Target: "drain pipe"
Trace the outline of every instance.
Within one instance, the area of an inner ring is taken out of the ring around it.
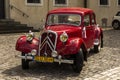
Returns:
[[[87,8],[87,0],[84,0],[84,8]]]
[[[48,9],[48,13],[49,11],[49,6],[50,8],[49,3],[50,5],[49,0],[48,1],[47,7]]]

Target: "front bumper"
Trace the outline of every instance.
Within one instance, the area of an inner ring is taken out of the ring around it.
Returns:
[[[53,62],[58,62],[59,64],[63,63],[72,64],[75,62],[73,60],[69,60],[60,58],[56,59],[58,58],[53,58]],[[34,56],[26,56],[28,55],[24,56],[17,55],[14,57],[16,57],[27,60],[37,61],[38,62],[38,60],[36,60]],[[40,61],[39,59],[39,62],[43,62],[44,61]]]

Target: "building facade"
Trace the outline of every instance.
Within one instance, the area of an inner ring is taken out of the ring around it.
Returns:
[[[88,0],[88,6],[86,7],[93,9],[96,14],[97,19],[97,23],[98,23],[103,26],[111,26],[113,16],[116,15],[117,12],[120,11],[120,0],[93,0],[95,1],[91,0]],[[106,21],[106,25],[102,23],[103,18],[104,19],[108,20]]]
[[[116,12],[120,10],[120,0],[93,0],[95,1],[91,0],[0,0],[0,12],[3,12],[0,15],[0,19],[13,19],[17,21],[19,21],[24,24],[26,24],[30,26],[32,26],[37,29],[38,28],[44,23],[46,15],[48,11],[56,8],[65,7],[85,7],[93,9],[96,14],[97,19],[97,23],[101,25],[105,25],[103,24],[102,23],[102,19],[105,18],[107,19],[107,24],[104,26],[110,26],[111,24],[112,18],[116,13]]]

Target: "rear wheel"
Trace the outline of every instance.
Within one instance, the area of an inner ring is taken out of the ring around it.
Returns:
[[[84,60],[83,53],[82,49],[80,48],[79,52],[74,56],[74,64],[72,66],[74,71],[78,73],[80,73],[82,69]]]
[[[25,69],[29,69],[29,61],[24,59],[21,59],[21,61],[22,69],[27,70]],[[22,52],[21,55],[24,56],[25,56],[25,53]]]
[[[120,25],[120,22],[118,21],[114,21],[112,25],[115,30],[119,29]]]

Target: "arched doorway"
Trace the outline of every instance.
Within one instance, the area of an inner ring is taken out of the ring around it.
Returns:
[[[0,19],[5,19],[5,0],[0,0]]]

